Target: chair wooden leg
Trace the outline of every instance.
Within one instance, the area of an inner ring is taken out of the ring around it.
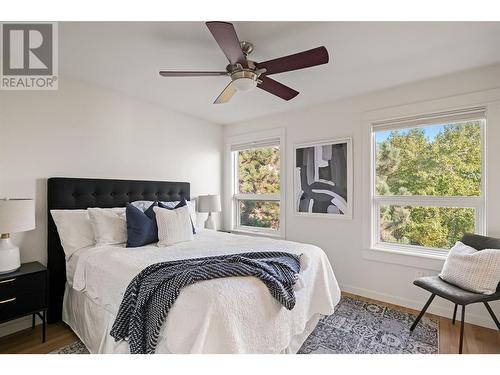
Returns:
[[[432,294],[426,303],[418,316],[412,325],[410,329],[410,331],[413,331],[416,327],[418,323],[426,311],[429,306],[432,302],[435,296],[435,294]]]
[[[461,321],[460,336],[459,350],[459,354],[462,354],[463,346],[464,325],[465,315],[465,305],[462,305]]]
[[[494,321],[496,325],[498,330],[500,330],[500,324],[493,311],[487,302],[484,302],[484,304],[489,313]]]
[[[452,323],[454,326],[456,319],[457,308],[459,306],[456,304],[455,303],[453,316]]]

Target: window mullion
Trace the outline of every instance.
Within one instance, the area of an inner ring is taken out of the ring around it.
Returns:
[[[373,201],[379,204],[393,205],[428,206],[446,207],[471,208],[479,209],[483,204],[483,199],[479,197],[449,197],[427,196],[375,196]]]
[[[247,193],[243,194],[239,193],[241,194],[236,194],[235,193],[234,198],[238,200],[248,200],[267,201],[280,201],[280,195],[278,194],[249,194]]]

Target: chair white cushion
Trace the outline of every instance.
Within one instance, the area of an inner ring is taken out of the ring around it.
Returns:
[[[484,249],[480,251],[466,245],[461,242],[457,242],[450,250],[440,275],[439,276],[442,280],[466,290],[478,293],[487,294],[494,294],[500,281],[500,250],[496,249]]]
[[[102,245],[121,244],[127,242],[127,232],[125,208],[119,207],[121,208],[112,208],[108,209],[100,208],[89,208],[88,211],[90,220],[95,236],[95,241],[97,245]]]
[[[193,240],[193,234],[189,209],[188,205],[180,208],[170,210],[165,208],[155,207],[153,209],[155,213],[158,230],[158,237],[159,239],[158,246],[168,246],[180,242]]]
[[[69,209],[65,210],[50,210],[51,214],[56,226],[66,258],[69,259],[73,253],[81,249],[95,244],[95,236],[88,214],[87,210],[80,209],[74,210]]]

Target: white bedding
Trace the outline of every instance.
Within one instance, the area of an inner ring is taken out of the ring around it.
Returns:
[[[331,315],[340,298],[340,291],[326,254],[316,246],[280,240],[236,235],[212,231],[200,230],[193,241],[180,243],[167,247],[147,246],[139,248],[126,248],[122,246],[108,246],[87,248],[76,253],[68,260],[68,285],[66,289],[63,318],[81,338],[92,353],[127,353],[128,346],[125,342],[115,343],[109,333],[125,290],[132,278],[148,265],[164,261],[254,251],[285,251],[301,255],[301,271],[295,289],[297,303],[293,310],[288,311],[273,298],[263,283],[254,277],[234,277],[203,281],[184,288],[170,311],[165,325],[162,330],[156,352],[161,353],[279,353],[298,350],[302,342],[317,322],[319,315]]]

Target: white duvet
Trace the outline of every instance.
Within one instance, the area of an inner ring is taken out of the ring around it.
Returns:
[[[316,246],[280,240],[237,235],[205,230],[200,230],[194,240],[167,247],[148,246],[139,248],[126,248],[122,246],[93,247],[79,251],[72,256],[67,265],[69,285],[65,296],[64,319],[76,331],[92,352],[123,352],[127,343],[115,343],[108,334],[125,290],[132,278],[148,265],[164,261],[255,251],[284,251],[301,255],[301,271],[295,289],[297,302],[293,310],[289,311],[276,301],[262,282],[253,277],[233,277],[203,281],[184,288],[170,311],[161,333],[156,353],[279,353],[299,349],[292,344],[318,316],[332,314],[340,298],[340,291],[326,254]],[[85,304],[75,302],[75,296],[71,296],[71,285],[78,295],[85,295],[90,301]],[[101,322],[91,322],[100,318],[96,315],[104,315]]]

